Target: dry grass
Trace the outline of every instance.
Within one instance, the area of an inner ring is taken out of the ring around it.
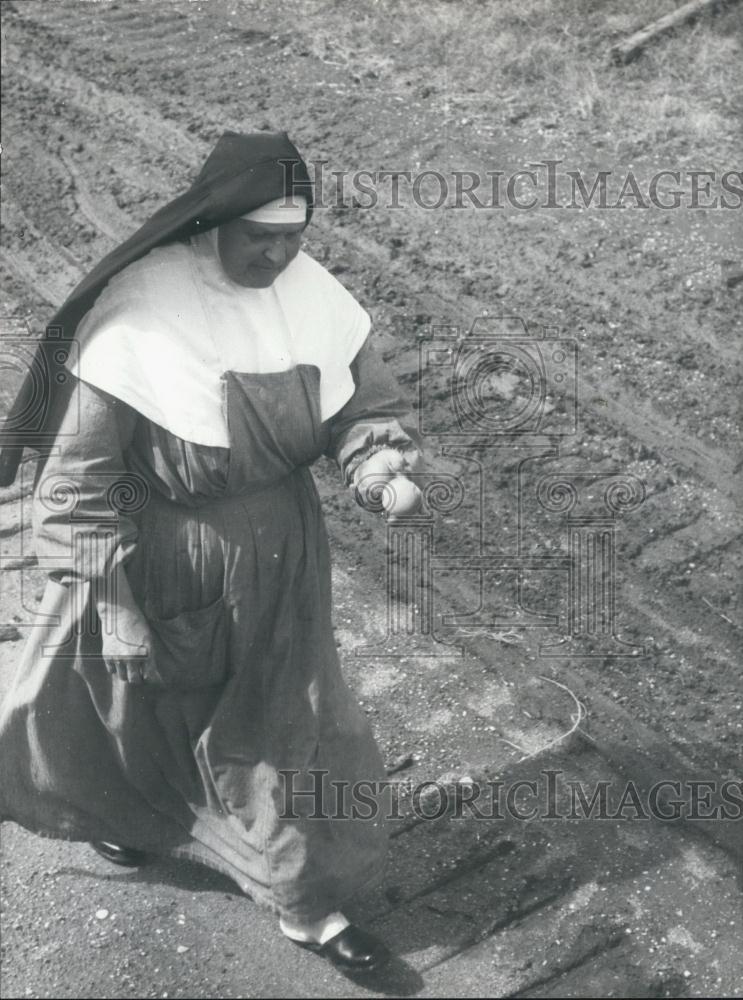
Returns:
[[[395,0],[357,0],[351,17],[344,0],[288,0],[281,6],[288,23],[302,24],[311,53],[332,64],[344,66],[360,78],[378,79],[407,98],[416,86],[428,88],[446,105],[466,98],[472,105],[510,110],[509,103],[515,100],[561,123],[586,123],[604,133],[631,134],[640,142],[683,135],[703,149],[718,136],[740,128],[740,109],[743,105],[743,4],[686,26],[650,46],[636,62],[622,68],[612,65],[607,52],[614,41],[676,6],[675,0],[656,0],[651,8],[642,0],[597,4],[591,0],[422,0],[403,4]]]

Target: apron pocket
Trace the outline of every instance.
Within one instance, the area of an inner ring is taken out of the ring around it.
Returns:
[[[148,617],[153,639],[153,656],[155,668],[164,687],[190,689],[223,684],[227,676],[227,610],[222,597],[209,606],[192,611],[187,611],[168,619]]]

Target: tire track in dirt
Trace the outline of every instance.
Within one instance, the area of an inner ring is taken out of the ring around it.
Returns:
[[[43,296],[47,303],[55,307],[63,300],[82,274],[82,270],[65,260],[65,255],[41,233],[36,228],[25,213],[7,195],[3,197],[4,221],[6,232],[5,247],[0,258],[27,286]],[[11,240],[13,232],[24,235],[19,239]]]
[[[64,104],[65,115],[72,109],[83,118],[92,118],[106,125],[106,138],[124,132],[127,137],[125,144],[130,154],[142,159],[142,148],[167,156],[169,163],[182,165],[184,177],[192,173],[203,154],[204,145],[196,141],[187,131],[160,115],[152,104],[134,96],[125,96],[113,89],[101,87],[64,64],[58,65],[45,59],[43,54],[21,48],[15,42],[6,42],[6,55],[8,70],[12,68],[19,78],[33,84],[52,95],[56,102]],[[136,153],[131,149],[135,142],[137,147]]]
[[[604,419],[625,431],[632,440],[660,452],[667,465],[679,465],[692,471],[706,482],[735,497],[740,494],[741,482],[736,478],[734,461],[723,451],[706,446],[689,444],[689,432],[669,421],[629,391],[613,386],[614,398],[605,398],[606,390],[583,374],[579,382],[585,406],[600,399]],[[463,320],[462,297],[455,294],[449,296],[426,287],[423,297],[410,293],[411,312],[431,312],[439,318],[461,324],[463,331],[468,328],[468,321]],[[391,260],[381,245],[358,234],[349,234],[346,228],[334,237],[342,241],[347,252],[353,251],[360,262],[374,260],[381,273],[389,273]],[[493,310],[488,301],[470,299],[466,306],[470,321]],[[581,357],[584,367],[590,369],[592,365],[591,348],[581,344]]]
[[[130,227],[121,219],[119,225],[113,225],[111,219],[117,216],[113,206],[107,206],[108,210],[101,211],[97,205],[86,182],[83,171],[78,168],[69,156],[60,150],[59,159],[66,169],[70,178],[70,194],[75,204],[75,214],[80,214],[101,234],[107,237],[113,243],[121,242],[129,235]]]

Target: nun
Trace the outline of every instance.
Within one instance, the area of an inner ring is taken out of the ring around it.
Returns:
[[[189,190],[159,211],[83,280],[50,322],[36,360],[53,344],[67,346],[63,375],[40,363],[41,378],[23,387],[7,424],[0,474],[9,483],[29,442],[39,451],[33,500],[35,549],[50,578],[10,691],[0,709],[0,817],[44,836],[87,842],[113,863],[136,867],[157,855],[200,862],[229,876],[255,901],[272,908],[285,935],[347,969],[370,969],[387,955],[379,940],[343,915],[348,901],[381,873],[387,847],[383,803],[365,813],[340,811],[332,790],[383,787],[384,767],[368,723],[342,676],[332,628],[329,546],[311,464],[325,453],[337,460],[344,485],[360,484],[371,467],[383,482],[400,482],[421,460],[419,444],[394,380],[370,344],[370,318],[353,296],[300,246],[314,206],[306,164],[285,133],[225,133]],[[24,434],[29,394],[43,393],[43,424]],[[419,501],[414,487],[404,492],[408,507]]]

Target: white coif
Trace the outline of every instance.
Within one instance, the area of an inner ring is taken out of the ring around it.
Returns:
[[[76,336],[80,352],[71,354],[68,366],[75,376],[124,401],[143,415],[184,440],[208,446],[229,447],[229,437],[223,405],[222,376],[227,371],[262,373],[284,371],[301,364],[315,365],[320,371],[321,419],[327,420],[351,398],[355,388],[349,367],[369,333],[370,318],[353,296],[323,267],[301,251],[268,289],[246,288],[231,281],[221,268],[211,232],[194,237],[189,243],[174,243],[154,250],[113,278],[80,324]]]

